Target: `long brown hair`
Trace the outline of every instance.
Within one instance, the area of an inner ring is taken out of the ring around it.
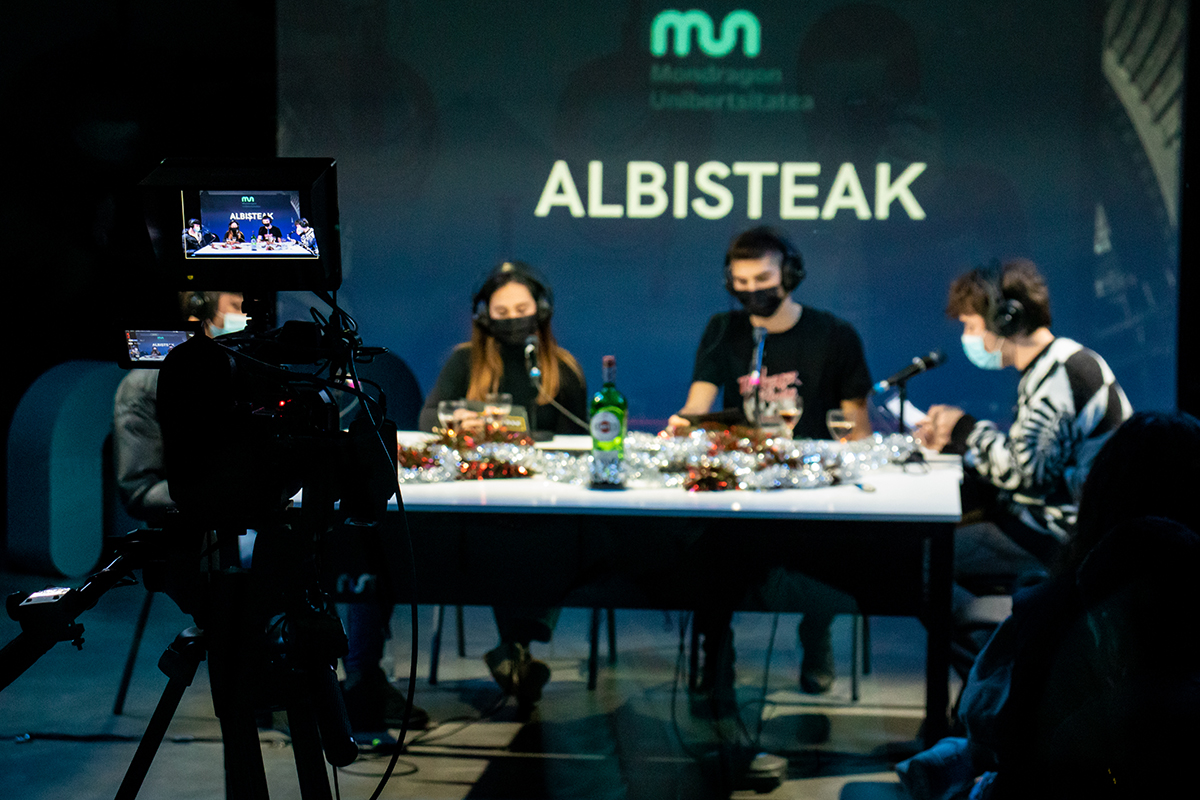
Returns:
[[[538,405],[545,405],[557,395],[562,381],[560,363],[564,364],[582,380],[582,370],[577,361],[567,350],[558,346],[550,327],[553,306],[552,295],[547,287],[532,274],[531,268],[521,262],[504,262],[494,270],[473,299],[474,313],[471,342],[461,343],[458,348],[470,347],[471,353],[471,365],[467,399],[483,401],[489,393],[497,392],[503,369],[503,364],[496,339],[486,328],[490,298],[495,291],[511,282],[521,283],[529,290],[537,305],[539,347],[538,352],[538,366],[541,372],[541,389],[537,398]]]

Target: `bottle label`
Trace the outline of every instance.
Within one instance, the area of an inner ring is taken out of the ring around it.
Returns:
[[[621,434],[622,425],[620,417],[611,410],[602,410],[594,414],[590,422],[590,432],[595,443],[606,443],[617,439]]]

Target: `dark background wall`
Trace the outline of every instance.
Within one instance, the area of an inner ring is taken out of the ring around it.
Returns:
[[[971,3],[950,11],[941,3],[889,2],[864,7],[879,38],[849,35],[843,3],[749,4],[764,22],[763,54],[753,64],[779,68],[786,93],[814,98],[813,110],[797,114],[668,112],[650,110],[648,29],[659,7],[643,3],[529,4],[497,15],[490,4],[359,3],[255,2],[176,7],[150,2],[26,4],[5,12],[0,68],[7,145],[3,259],[9,279],[10,355],[0,397],[4,432],[24,388],[55,363],[74,358],[106,358],[124,319],[174,297],[141,256],[139,218],[128,192],[162,157],[174,155],[322,155],[339,159],[347,278],[343,296],[370,342],[387,345],[409,360],[427,390],[449,348],[468,334],[467,300],[482,273],[499,258],[527,258],[552,278],[559,296],[556,330],[597,383],[599,356],[615,351],[635,416],[651,425],[683,403],[696,339],[708,315],[729,306],[719,284],[720,256],[730,235],[747,226],[744,178],[728,179],[736,207],[723,219],[576,219],[560,206],[543,218],[532,213],[555,160],[566,159],[586,204],[587,161],[605,162],[605,202],[621,202],[626,162],[722,161],[820,161],[825,195],[838,163],[856,162],[865,184],[877,160],[932,165],[913,185],[929,218],[858,221],[848,210],[827,221],[787,227],[812,265],[800,299],[849,317],[861,331],[877,377],[937,345],[956,358],[913,386],[918,402],[958,401],[981,413],[1005,413],[1015,376],[982,376],[958,356],[957,329],[941,317],[945,281],[966,263],[1021,252],[1044,264],[1055,297],[1056,332],[1078,338],[1106,355],[1139,407],[1172,407],[1197,410],[1195,302],[1194,163],[1184,148],[1182,202],[1173,225],[1128,117],[1099,68],[1106,45],[1105,3]],[[762,222],[779,223],[773,179],[767,178]],[[1097,247],[1096,204],[1104,205],[1112,248]],[[881,85],[877,51],[902,56],[887,62],[902,80]],[[734,4],[714,2],[708,10],[718,22]],[[868,50],[829,45],[867,39]],[[687,63],[707,64],[695,50]],[[284,298],[296,310],[306,298]]]
[[[580,358],[594,386],[602,354],[616,353],[634,424],[652,429],[683,403],[698,338],[709,315],[733,305],[721,284],[721,257],[731,236],[756,223],[778,224],[796,241],[810,268],[797,299],[847,318],[861,334],[872,373],[881,378],[935,347],[952,355],[950,364],[911,384],[917,405],[951,401],[1002,422],[1010,410],[1016,373],[983,374],[958,356],[960,327],[943,317],[946,285],[964,267],[1019,255],[1041,264],[1052,292],[1056,333],[1078,339],[1104,355],[1138,408],[1167,408],[1175,403],[1179,239],[1178,173],[1186,3],[988,1],[948,5],[916,0],[707,3],[702,8],[716,27],[734,9],[750,9],[761,26],[761,52],[655,54],[649,45],[655,18],[668,5],[639,2],[531,3],[503,9],[487,2],[338,3],[280,0],[280,154],[339,158],[346,284],[340,297],[369,339],[402,353],[428,388],[451,349],[469,335],[469,299],[484,272],[501,259],[521,258],[540,268],[556,287],[558,339]],[[778,174],[763,176],[759,210],[739,164],[819,163],[814,185],[821,219],[784,219]],[[626,168],[633,162],[664,172],[669,204],[637,219],[626,201]],[[924,165],[910,186],[922,214],[892,202],[883,220],[875,205],[877,164],[889,164],[893,181],[911,164]],[[716,204],[694,177],[701,164],[716,162],[731,206],[705,216],[693,203]],[[541,209],[555,164],[566,164],[580,200],[574,212],[563,202]],[[853,166],[864,195],[857,214],[848,190],[839,208],[826,205],[844,164]],[[590,163],[602,164],[604,216],[592,209]],[[686,163],[690,204],[675,206],[674,168]],[[704,80],[718,71],[754,71],[753,85]],[[722,100],[718,108],[678,108],[696,97]],[[738,107],[785,97],[774,111]],[[692,69],[692,79],[668,80],[664,73]]]
[[[173,155],[272,156],[275,152],[276,88],[274,3],[269,0],[194,5],[128,1],[21,3],[6,9],[0,33],[0,105],[4,110],[4,192],[0,193],[10,342],[0,394],[0,428],[6,450],[9,424],[20,397],[41,372],[68,359],[111,359],[122,321],[148,308],[172,308],[175,292],[157,280],[135,235],[144,229],[130,191],[162,158]]]

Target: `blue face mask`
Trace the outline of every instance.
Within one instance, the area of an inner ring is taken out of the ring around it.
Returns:
[[[975,336],[963,335],[961,339],[964,352],[973,365],[981,369],[988,370],[998,370],[1002,368],[1002,355],[999,347],[995,352],[990,352],[985,348],[983,336]]]
[[[246,329],[249,316],[241,313],[227,312],[224,316],[225,327],[217,327],[214,320],[210,320],[208,326],[209,333],[214,338],[226,334],[239,332]]]

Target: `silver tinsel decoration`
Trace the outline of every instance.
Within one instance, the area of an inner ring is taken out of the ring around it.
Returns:
[[[632,431],[626,436],[624,456],[619,472],[628,488],[682,487],[691,474],[719,471],[731,475],[737,489],[754,491],[821,488],[835,483],[860,481],[865,474],[891,463],[901,463],[920,448],[911,436],[892,434],[885,437],[879,434],[847,444],[826,440],[795,440],[783,438],[761,440],[757,446],[748,438],[721,441],[705,430],[696,430],[681,438]],[[400,483],[435,483],[459,479],[462,464],[473,461],[521,466],[552,481],[585,486],[590,480],[592,455],[543,450],[530,446],[507,443],[483,443],[462,452],[435,442],[422,449],[435,466],[399,470]]]

